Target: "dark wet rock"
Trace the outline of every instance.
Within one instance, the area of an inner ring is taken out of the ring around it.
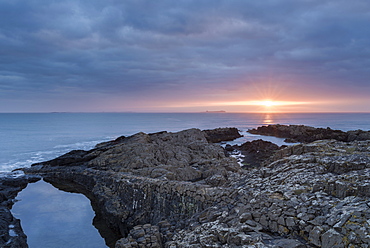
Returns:
[[[347,134],[348,134],[347,141],[351,142],[352,141],[361,141],[370,140],[370,131],[356,130],[352,131],[348,131]]]
[[[207,130],[203,130],[203,131],[206,135],[206,139],[211,143],[218,143],[224,141],[231,141],[236,139],[242,137],[239,132],[237,128],[216,128],[218,129]]]
[[[22,229],[20,224],[20,220],[13,217],[10,210],[14,203],[15,198],[20,191],[27,186],[28,183],[33,182],[40,180],[40,177],[30,176],[23,176],[15,174],[9,174],[7,175],[3,175],[0,179],[0,247],[9,248],[19,248],[28,247],[26,242],[27,238]]]
[[[290,143],[298,143],[300,142],[295,139],[291,138],[287,138],[283,140],[285,141],[283,142]]]
[[[226,144],[225,149],[226,152],[233,152],[235,150],[234,147],[229,144]]]
[[[205,132],[195,129],[175,133],[138,134],[123,138],[119,142],[107,143],[87,152],[76,152],[48,162],[40,163],[28,169],[23,169],[26,173],[42,175],[45,180],[60,188],[73,190],[84,194],[90,199],[97,214],[97,222],[102,221],[117,234],[116,239],[109,241],[110,247],[274,247],[365,247],[370,243],[370,206],[369,202],[370,192],[370,141],[341,142],[334,140],[323,140],[305,144],[299,144],[276,150],[271,144],[259,141],[246,145],[245,150],[255,154],[265,150],[266,154],[258,158],[264,166],[241,170],[234,158],[226,156],[221,146],[208,142]],[[78,158],[75,163],[64,162],[71,155]]]
[[[330,128],[316,128],[308,126],[300,125],[283,125],[278,124],[274,125],[270,125],[260,127],[247,131],[253,134],[272,136],[283,138],[287,138],[285,142],[289,142],[293,143],[298,142],[307,143],[312,142],[317,140],[330,139],[334,139],[340,141],[357,141],[370,140],[370,131],[361,131],[363,130],[351,131],[346,132],[339,130],[334,130]]]
[[[240,151],[242,155],[243,155],[242,160],[243,167],[251,168],[252,167],[259,167],[264,163],[268,161],[269,159],[275,152],[276,151],[280,149],[280,147],[273,143],[268,141],[266,141],[259,139],[260,140],[255,140],[250,142],[246,142],[240,146],[236,145],[232,147],[234,151],[235,150]]]

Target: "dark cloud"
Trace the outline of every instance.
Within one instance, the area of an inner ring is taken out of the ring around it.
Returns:
[[[129,98],[133,95],[149,100],[149,96],[166,92],[180,92],[185,97],[207,91],[232,90],[251,82],[262,81],[266,76],[277,75],[284,78],[295,78],[297,87],[313,87],[317,84],[340,85],[345,90],[348,85],[354,85],[370,93],[368,79],[370,75],[370,28],[370,6],[367,0],[350,1],[338,0],[320,1],[316,0],[252,1],[239,0],[155,1],[134,0],[120,1],[87,1],[5,0],[0,2],[0,98],[4,99],[25,98],[34,99],[42,97],[69,97],[77,92],[81,94],[103,94],[107,96]],[[8,111],[4,106],[0,111]]]

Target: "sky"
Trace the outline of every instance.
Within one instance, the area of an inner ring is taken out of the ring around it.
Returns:
[[[124,0],[91,0],[87,1],[71,0],[0,0],[0,112],[195,112],[224,110],[230,112],[370,112],[370,2],[366,0],[266,0],[262,1],[248,0]]]

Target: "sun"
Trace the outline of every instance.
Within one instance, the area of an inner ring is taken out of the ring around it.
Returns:
[[[262,101],[261,100],[260,105],[267,107],[270,107],[276,105],[278,105],[274,102],[269,100],[264,100],[266,101]]]

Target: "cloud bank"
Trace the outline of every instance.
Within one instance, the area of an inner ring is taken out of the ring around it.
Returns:
[[[353,99],[367,99],[370,94],[370,28],[370,6],[367,0],[348,1],[340,0],[305,0],[301,1],[285,0],[248,1],[242,0],[186,0],[172,1],[168,0],[152,1],[137,0],[117,1],[92,1],[2,0],[0,4],[0,112],[27,111],[120,111],[132,110],[147,111],[165,110],[169,106],[201,105],[208,101],[238,101],[255,100],[260,96],[258,91],[267,91],[272,87],[277,97],[303,101],[327,98],[333,101],[343,99],[342,104]],[[358,109],[364,102],[350,106]]]

